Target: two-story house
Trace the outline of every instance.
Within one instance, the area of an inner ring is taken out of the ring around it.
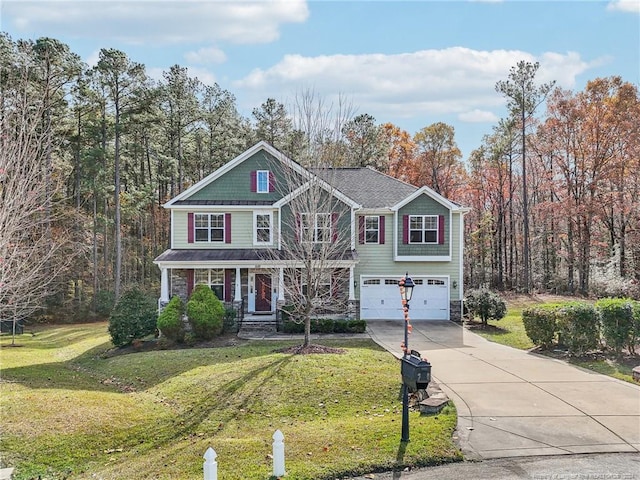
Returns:
[[[440,320],[460,318],[463,293],[463,221],[468,209],[448,200],[426,186],[416,187],[369,168],[339,168],[307,170],[264,142],[260,142],[165,204],[171,219],[171,246],[155,260],[161,271],[160,307],[166,304],[172,296],[179,295],[186,299],[196,284],[208,284],[222,301],[242,303],[247,313],[275,312],[278,306],[286,303],[284,266],[286,235],[318,242],[331,242],[339,232],[348,238],[349,249],[332,266],[346,273],[348,280],[331,285],[332,275],[327,275],[327,290],[336,296],[347,297],[355,315],[362,319],[402,319],[398,280],[408,271],[416,284],[411,305],[411,320]],[[305,195],[305,183],[319,177],[344,210],[339,215],[331,212],[316,214],[297,213],[296,222],[287,222],[292,200],[298,195]],[[297,177],[299,186],[292,189],[291,172]],[[282,185],[290,185],[289,192],[283,190]]]

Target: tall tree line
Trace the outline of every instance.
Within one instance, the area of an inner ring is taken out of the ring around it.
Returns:
[[[169,68],[158,82],[147,77],[145,66],[135,62],[120,50],[102,49],[96,67],[85,66],[67,46],[54,39],[16,40],[2,34],[0,38],[0,114],[4,152],[9,152],[27,138],[37,146],[39,196],[12,208],[33,209],[40,213],[37,231],[51,251],[67,252],[61,265],[49,256],[43,267],[50,277],[40,308],[80,318],[109,307],[122,290],[132,284],[156,292],[159,274],[151,261],[169,245],[169,219],[161,205],[258,141],[265,140],[290,157],[304,162],[309,152],[323,152],[312,164],[348,167],[370,167],[416,185],[427,185],[442,195],[474,209],[467,216],[465,237],[467,285],[509,289],[588,293],[605,273],[623,286],[640,281],[639,199],[640,181],[639,101],[637,87],[619,78],[595,79],[581,92],[566,91],[535,83],[536,65],[518,64],[496,89],[509,100],[510,115],[499,123],[465,162],[457,145],[453,127],[439,121],[412,134],[390,123],[378,124],[370,114],[354,115],[354,108],[343,98],[332,108],[340,112],[338,120],[313,118],[309,112],[324,112],[323,100],[311,91],[297,97],[289,108],[272,97],[253,109],[250,119],[239,114],[235,95],[218,84],[205,85],[178,64]],[[33,136],[18,136],[19,112],[28,116]],[[0,171],[0,185],[8,185],[7,174],[13,167],[7,163]],[[14,245],[17,241],[0,231],[0,245]],[[3,204],[6,218],[19,218],[18,213]],[[20,195],[3,188],[1,195]]]
[[[640,200],[638,196],[640,181],[640,102],[638,87],[617,77],[590,80],[583,91],[574,92],[558,88],[548,91],[545,114],[528,119],[525,132],[519,112],[500,122],[472,154],[469,161],[469,187],[461,200],[473,208],[467,223],[467,266],[468,282],[473,285],[485,284],[497,288],[512,288],[527,292],[531,290],[575,294],[640,295]]]

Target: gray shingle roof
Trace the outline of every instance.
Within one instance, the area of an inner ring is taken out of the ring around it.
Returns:
[[[361,168],[340,168],[312,169],[311,171],[336,188],[342,193],[361,205],[365,208],[389,208],[395,205],[416,191],[418,188],[370,168],[359,167]]]

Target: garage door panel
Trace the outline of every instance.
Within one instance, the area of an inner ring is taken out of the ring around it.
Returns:
[[[363,277],[361,284],[361,319],[403,319],[400,295],[396,279],[386,277]],[[416,284],[410,304],[410,319],[415,320],[444,320],[449,319],[449,299],[448,280],[444,277],[414,277]]]

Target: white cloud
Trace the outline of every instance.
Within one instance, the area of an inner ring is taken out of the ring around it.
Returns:
[[[189,63],[196,64],[217,64],[224,63],[227,58],[225,52],[216,47],[204,47],[194,51],[185,52],[184,57]]]
[[[478,109],[474,109],[474,110],[463,112],[458,115],[458,119],[463,122],[474,123],[495,123],[499,121],[499,117],[494,113],[490,111],[482,110]]]
[[[195,67],[187,67],[187,73],[189,77],[196,78],[206,85],[213,85],[217,80],[214,74],[210,71],[204,68]],[[145,71],[148,77],[158,82],[164,81],[164,72],[169,70],[167,68],[153,67],[147,67]]]
[[[93,67],[96,66],[99,60],[100,50],[94,50],[88,57],[84,59],[84,61],[89,67]]]
[[[320,94],[331,99],[340,94],[348,96],[359,109],[380,118],[406,118],[430,115],[456,115],[472,120],[490,112],[503,106],[505,101],[495,90],[496,81],[507,79],[511,67],[521,60],[541,62],[537,78],[540,83],[555,79],[559,87],[572,88],[576,83],[576,77],[596,64],[582,59],[579,54],[571,52],[566,53],[548,52],[538,57],[524,51],[510,50],[483,51],[460,47],[453,47],[440,50],[428,50],[392,55],[376,54],[305,57],[300,55],[287,55],[278,63],[267,69],[256,69],[244,78],[236,82],[235,86],[253,97],[251,101],[262,101],[270,96],[281,98],[277,92],[292,92],[311,87]]]
[[[137,44],[154,42],[164,44],[225,41],[241,44],[266,43],[278,39],[281,24],[305,22],[309,15],[306,0],[282,0],[243,2],[195,0],[181,1],[137,0],[133,1],[67,0],[3,0],[3,15],[18,32],[24,32],[31,36],[32,32],[47,32],[49,36],[84,37],[101,38]]]
[[[620,11],[634,13],[640,13],[640,0],[612,0],[607,4],[607,9],[613,11]]]

